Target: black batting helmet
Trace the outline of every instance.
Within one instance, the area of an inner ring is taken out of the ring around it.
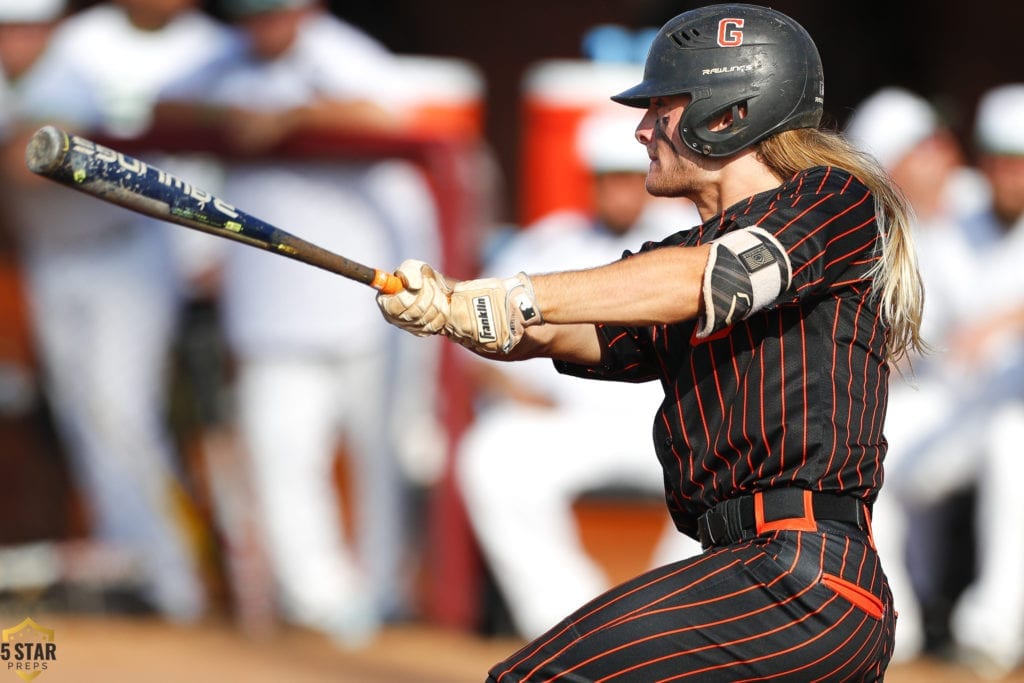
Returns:
[[[643,79],[640,83],[612,97],[614,101],[630,106],[646,108],[653,97],[687,94],[692,98],[680,121],[680,135],[685,144],[699,153],[713,157],[729,156],[773,134],[784,130],[819,126],[823,111],[823,75],[820,57],[809,33],[790,17],[769,8],[746,4],[720,4],[685,12],[668,21],[659,31],[648,52]],[[725,130],[711,131],[708,126],[718,115],[733,110],[733,124]],[[740,117],[739,107],[744,107],[745,113]]]

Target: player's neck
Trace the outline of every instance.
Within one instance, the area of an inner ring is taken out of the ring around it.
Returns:
[[[768,166],[759,160],[755,150],[747,149],[737,154],[714,173],[714,178],[691,198],[696,205],[703,221],[719,214],[734,204],[756,194],[775,188],[782,183],[782,179],[775,175]]]

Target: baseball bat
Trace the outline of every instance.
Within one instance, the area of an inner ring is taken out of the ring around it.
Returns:
[[[35,132],[26,147],[26,163],[32,172],[66,186],[145,215],[276,253],[368,285],[384,293],[393,294],[405,289],[402,280],[393,274],[361,264],[311,243],[246,213],[214,195],[147,163],[49,124]]]

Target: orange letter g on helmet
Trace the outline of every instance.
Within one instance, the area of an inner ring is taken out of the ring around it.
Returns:
[[[717,44],[722,47],[730,47],[742,45],[743,39],[743,31],[741,30],[744,25],[744,19],[740,18],[724,18],[719,21],[717,39]]]

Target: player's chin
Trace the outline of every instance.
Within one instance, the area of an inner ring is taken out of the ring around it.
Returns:
[[[645,180],[645,186],[648,193],[653,196],[660,197],[676,196],[678,190],[660,174],[656,172],[653,167],[656,162],[652,162],[652,168],[649,172]]]

